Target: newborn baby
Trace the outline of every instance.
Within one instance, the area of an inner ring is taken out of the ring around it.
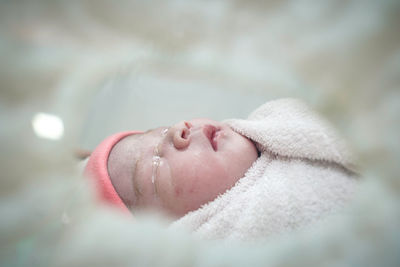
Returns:
[[[190,211],[198,209],[202,205],[212,200],[233,186],[245,173],[257,158],[258,153],[254,143],[247,138],[234,131],[226,124],[208,119],[195,119],[188,121],[183,121],[171,127],[162,127],[144,132],[135,131],[118,133],[104,140],[95,150],[90,157],[85,172],[94,179],[99,189],[101,198],[124,209],[127,207],[131,212],[154,209],[175,217],[180,217]]]
[[[257,109],[246,119],[234,119],[218,122],[207,119],[198,119],[181,122],[171,127],[163,127],[145,132],[125,132],[114,135],[103,141],[91,155],[84,172],[95,180],[101,198],[128,211],[133,212],[143,209],[155,209],[177,218],[171,227],[188,229],[204,238],[250,240],[295,229],[321,219],[338,210],[350,200],[355,191],[357,178],[353,171],[353,163],[351,154],[329,124],[299,101],[290,98],[268,102]]]
[[[133,211],[145,208],[150,209],[155,208],[168,214],[178,217],[182,216],[188,212],[197,209],[202,205],[214,199],[231,187],[242,177],[258,156],[255,145],[247,138],[235,132],[226,124],[207,119],[195,119],[188,121],[183,121],[171,127],[162,127],[142,133],[129,135],[118,141],[112,149],[108,159],[108,170],[112,184],[126,206]]]

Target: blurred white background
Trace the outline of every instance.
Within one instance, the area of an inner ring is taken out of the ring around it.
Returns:
[[[65,122],[67,132],[79,133],[75,140],[77,146],[90,149],[110,133],[126,129],[146,129],[194,117],[209,117],[217,120],[234,117],[246,117],[248,113],[267,100],[283,97],[298,97],[328,116],[361,151],[366,160],[374,162],[370,157],[379,153],[386,162],[394,152],[400,152],[397,135],[386,130],[398,126],[400,61],[399,6],[397,1],[320,1],[313,3],[306,1],[130,1],[55,1],[3,1],[1,9],[1,62],[2,102],[6,105],[22,99],[28,100],[32,109],[61,115]]]

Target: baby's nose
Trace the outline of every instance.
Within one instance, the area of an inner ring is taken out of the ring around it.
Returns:
[[[184,122],[183,125],[183,127],[180,127],[176,128],[173,134],[173,143],[176,149],[181,150],[181,149],[185,149],[190,143],[190,130],[191,124]]]

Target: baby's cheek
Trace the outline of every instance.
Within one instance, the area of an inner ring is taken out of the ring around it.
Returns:
[[[197,197],[198,193],[202,191],[202,181],[203,179],[202,174],[195,173],[191,172],[192,173],[187,173],[181,177],[175,188],[175,192],[177,193],[177,196],[182,196],[188,198],[193,199]],[[189,202],[191,202],[190,199]]]
[[[222,193],[228,188],[230,184],[226,171],[218,166],[208,165],[214,168],[204,168],[203,171],[196,181],[192,188],[192,192],[196,193],[201,201],[206,202],[212,200]],[[204,204],[206,203],[201,203]]]
[[[196,167],[181,169],[175,169],[175,174],[173,178],[173,188],[171,197],[173,201],[169,204],[173,204],[176,208],[180,207],[179,209],[185,212],[192,211],[213,200],[220,194],[224,193],[231,185],[227,176],[226,170],[211,162],[207,162],[207,164],[203,164]]]
[[[205,198],[204,193],[207,192],[206,188],[202,182],[203,178],[193,173],[182,173],[181,172],[182,176],[176,177],[175,181],[176,181],[173,192],[175,201],[185,209],[190,210],[197,209],[201,205]]]
[[[174,192],[174,196],[178,198],[182,195],[183,190],[182,189],[178,184],[176,187],[175,185]]]

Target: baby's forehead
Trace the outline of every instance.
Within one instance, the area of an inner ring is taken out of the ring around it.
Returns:
[[[133,137],[137,142],[136,141],[136,146],[140,147],[144,147],[155,143],[162,137],[162,132],[168,127],[160,127],[156,128],[150,129],[140,134],[136,135]]]

